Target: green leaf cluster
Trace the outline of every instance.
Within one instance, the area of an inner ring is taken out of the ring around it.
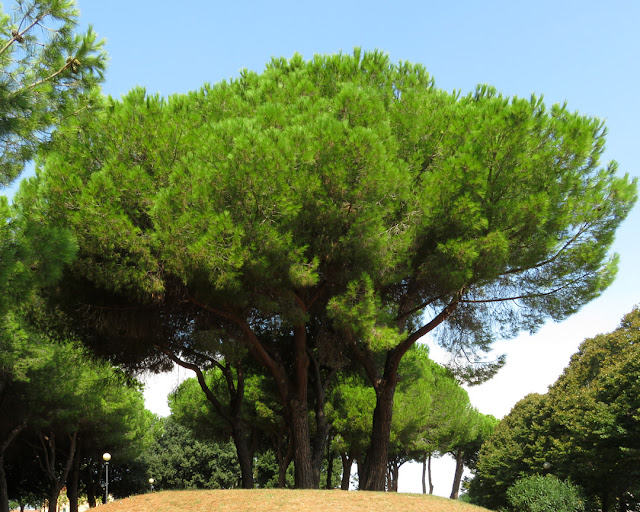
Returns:
[[[51,129],[64,119],[79,109],[90,107],[94,101],[92,90],[103,78],[106,62],[106,56],[102,49],[103,44],[90,26],[84,34],[75,32],[79,14],[74,0],[17,0],[13,4],[13,13],[7,13],[0,9],[0,184],[7,185],[21,173],[24,163],[32,159],[39,145],[48,140]]]
[[[459,311],[448,319],[451,329],[441,333],[461,343],[475,343],[474,333],[482,332],[482,343],[490,342],[492,331],[507,336],[523,328],[534,329],[546,318],[562,319],[599,294],[613,280],[617,259],[606,256],[616,229],[636,199],[635,183],[616,174],[616,165],[600,168],[605,131],[600,120],[569,112],[565,105],[548,108],[538,99],[505,98],[488,86],[464,97],[438,90],[422,66],[406,63],[392,64],[383,53],[357,51],[353,54],[272,60],[262,73],[243,72],[238,79],[207,86],[190,94],[161,99],[136,89],[120,101],[104,99],[101,113],[80,113],[55,134],[50,150],[41,157],[38,178],[23,188],[19,201],[34,206],[23,214],[72,229],[81,248],[73,272],[97,287],[151,302],[165,297],[176,278],[209,306],[253,310],[260,319],[278,317],[286,326],[300,321],[306,311],[296,311],[295,297],[312,296],[320,288],[326,289],[319,307],[327,306],[336,324],[375,349],[391,348],[408,335],[404,329],[422,325],[421,315],[432,307],[435,312],[459,297]]]

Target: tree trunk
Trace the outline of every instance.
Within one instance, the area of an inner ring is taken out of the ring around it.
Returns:
[[[0,454],[0,512],[9,512],[9,508],[8,491],[7,485],[6,474],[4,466],[4,454]]]
[[[399,464],[395,460],[390,463],[389,479],[388,490],[391,492],[397,492],[398,490],[399,468]]]
[[[291,431],[293,446],[295,470],[295,487],[298,489],[307,489],[316,488],[314,476],[311,445],[308,418],[308,410],[306,402],[293,399],[290,405],[291,427]]]
[[[75,454],[73,465],[69,477],[67,484],[67,496],[69,500],[69,512],[78,512],[78,487],[80,464],[80,450],[78,449]]]
[[[429,490],[429,494],[432,495],[434,490],[434,486],[432,480],[432,466],[431,468],[432,455],[433,454],[429,453],[428,458],[428,470]]]
[[[313,453],[312,457],[314,484],[314,488],[320,488],[320,477],[322,462],[325,455],[325,450],[328,444],[327,441],[330,429],[331,428],[326,419],[324,412],[324,397],[317,397],[316,403],[317,402],[315,418],[316,418],[316,435],[313,444]]]
[[[334,453],[331,448],[331,443],[327,441],[327,466],[326,485],[326,489],[333,489],[333,477],[334,457]]]
[[[455,455],[456,457],[456,467],[454,481],[450,499],[458,499],[460,485],[461,483],[464,466],[462,459],[462,449],[458,448]]]
[[[247,489],[254,489],[253,468],[253,455],[251,451],[246,427],[240,421],[232,427],[232,435],[236,449],[238,461],[240,466],[241,472],[242,488]]]
[[[426,481],[427,461],[427,454],[425,453],[423,457],[422,466],[422,490],[423,494],[426,494]]]
[[[282,442],[284,437],[284,433],[282,431],[279,436],[277,445],[279,474],[278,479],[278,488],[286,488],[286,473],[289,466],[292,460],[293,456],[293,450],[292,441],[290,437],[287,438],[287,451],[283,454],[282,446]]]
[[[48,512],[57,512],[57,505],[60,489],[58,485],[52,483],[49,489],[49,493],[47,501],[48,501]]]
[[[379,385],[376,390],[376,406],[374,411],[373,420],[371,443],[364,462],[364,481],[361,481],[361,489],[372,491],[385,491],[385,485],[392,417],[393,401],[397,379],[397,374],[394,378],[390,378]]]
[[[86,468],[87,479],[86,483],[87,501],[90,508],[96,508],[96,499],[95,495],[96,485],[96,479],[93,470],[92,471],[93,462]],[[99,469],[98,472],[99,475]]]
[[[341,490],[345,490],[348,491],[350,487],[350,478],[353,460],[347,453],[341,452],[340,454],[342,462],[343,471],[342,472],[341,486]]]
[[[0,512],[9,512],[8,488],[7,486],[6,473],[4,465],[4,456],[8,448],[15,439],[20,433],[20,432],[26,428],[26,423],[22,423],[14,428],[0,445]]]

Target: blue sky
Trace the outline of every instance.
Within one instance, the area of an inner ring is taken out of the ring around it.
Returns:
[[[530,2],[488,0],[480,1],[327,1],[321,2],[184,0],[180,2],[156,0],[78,0],[83,27],[90,23],[106,41],[110,60],[104,92],[118,98],[138,84],[163,95],[184,92],[237,75],[242,68],[260,71],[272,57],[291,57],[296,51],[308,59],[317,53],[351,52],[355,46],[386,51],[393,61],[406,60],[424,64],[440,88],[467,92],[480,83],[489,83],[508,96],[543,95],[547,104],[567,101],[570,109],[604,119],[608,128],[606,160],[617,159],[621,172],[640,177],[640,123],[640,3],[636,0],[587,1],[561,0]],[[532,391],[543,392],[557,377],[584,338],[615,329],[621,317],[640,301],[640,214],[637,206],[619,231],[615,248],[622,258],[617,281],[598,299],[561,324],[545,326],[538,334],[498,343],[497,350],[508,354],[507,367],[491,382],[470,391],[472,402],[483,412],[503,417],[518,399]],[[162,411],[166,389],[157,384],[154,394]],[[175,376],[167,379],[168,385],[175,385]]]

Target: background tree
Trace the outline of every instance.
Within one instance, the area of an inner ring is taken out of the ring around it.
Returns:
[[[240,359],[231,365],[227,360],[208,357],[209,363],[212,367],[204,373],[197,364],[180,361],[180,365],[195,370],[197,377],[183,381],[170,398],[169,402],[173,417],[180,424],[191,428],[194,433],[203,439],[210,440],[226,441],[231,437],[235,445],[238,462],[241,470],[243,488],[253,488],[253,471],[252,426],[249,419],[249,409],[253,406],[245,403],[246,377],[244,373],[244,365]]]
[[[313,385],[317,367],[323,380],[332,371],[330,353],[346,353],[345,342],[364,369],[376,395],[370,446],[363,467],[362,487],[384,489],[395,392],[401,358],[421,337],[437,328],[442,343],[454,352],[461,346],[488,346],[494,335],[509,336],[523,329],[534,330],[548,319],[561,320],[601,293],[615,276],[616,260],[607,254],[617,227],[637,199],[635,183],[616,175],[616,164],[599,167],[605,139],[602,122],[555,105],[548,110],[539,99],[505,98],[487,86],[464,98],[437,90],[422,65],[394,64],[380,52],[273,60],[261,74],[244,72],[240,78],[162,101],[135,90],[121,102],[106,100],[106,114],[71,119],[42,160],[40,175],[21,191],[21,213],[36,222],[73,229],[80,253],[61,286],[49,294],[93,334],[94,346],[140,361],[151,361],[155,339],[179,339],[186,326],[196,329],[206,320],[231,340],[242,342],[271,375],[292,433],[297,487],[318,486],[314,462],[324,455],[323,436],[313,439],[308,410],[322,423],[325,386]]]
[[[518,477],[542,473],[544,461],[550,463],[549,471],[559,478],[570,479],[582,488],[591,504],[606,512],[613,510],[624,511],[633,509],[638,489],[637,471],[640,454],[638,443],[638,395],[640,314],[637,308],[623,318],[619,328],[611,333],[585,340],[563,373],[546,395],[531,395],[519,403],[497,428],[495,434],[481,449],[477,475],[471,484],[472,495],[480,502],[500,506],[504,503],[506,490]]]
[[[150,446],[145,456],[149,474],[155,480],[154,487],[159,490],[178,489],[214,489],[238,487],[241,483],[239,478],[240,472],[233,446],[230,442],[221,443],[213,441],[206,442],[195,438],[187,428],[179,425],[170,418],[160,419],[162,428],[155,431],[158,435],[154,444]]]
[[[433,380],[432,389],[430,394],[431,402],[426,415],[417,427],[415,435],[410,441],[407,447],[414,459],[423,463],[422,480],[423,493],[427,493],[427,474],[429,486],[429,494],[433,494],[434,489],[431,476],[431,460],[433,455],[447,453],[458,428],[463,424],[459,420],[467,409],[469,404],[469,398],[467,393],[448,369],[432,362],[432,371]]]

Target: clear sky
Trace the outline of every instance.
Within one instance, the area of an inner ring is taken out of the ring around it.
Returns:
[[[110,59],[104,92],[118,98],[137,84],[162,95],[184,92],[237,75],[242,68],[258,71],[273,57],[291,57],[296,51],[308,59],[317,53],[351,52],[355,46],[386,51],[393,61],[406,60],[424,64],[441,89],[469,92],[479,83],[489,83],[507,96],[529,97],[532,92],[544,96],[546,104],[566,101],[571,110],[604,119],[608,128],[606,160],[617,159],[621,172],[640,177],[640,3],[636,0],[544,0],[526,3],[511,0],[403,1],[341,1],[305,2],[297,1],[131,0],[78,0],[82,26],[90,23],[105,40]],[[619,231],[614,249],[622,256],[617,281],[601,296],[565,322],[544,326],[537,334],[495,344],[498,353],[508,353],[507,365],[493,381],[469,391],[473,403],[481,412],[503,417],[517,401],[530,392],[545,392],[586,337],[613,330],[623,315],[640,301],[640,207],[636,207]],[[166,415],[166,389],[177,383],[174,375],[147,393],[149,408]],[[401,488],[417,490],[418,483],[402,473],[400,477]],[[437,491],[449,493],[452,472]]]

